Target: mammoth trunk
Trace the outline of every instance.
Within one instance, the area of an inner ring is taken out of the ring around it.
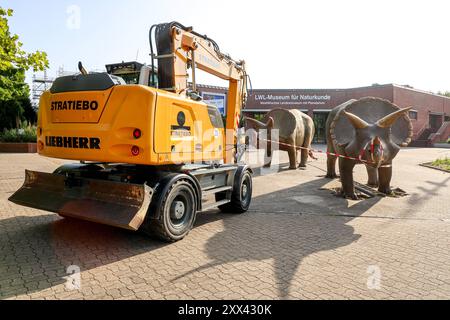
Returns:
[[[248,127],[254,134],[249,133],[251,137],[256,135],[256,148],[265,150],[264,155],[264,165],[270,164],[272,156],[272,145],[273,135],[272,133],[274,125],[274,121],[272,117],[269,117],[266,123],[257,120],[252,118],[246,117],[247,125]]]

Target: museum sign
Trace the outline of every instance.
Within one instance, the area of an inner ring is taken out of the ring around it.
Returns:
[[[253,90],[249,97],[247,105],[249,109],[270,109],[278,107],[293,108],[298,108],[296,109],[313,107],[322,108],[328,108],[336,105],[335,103],[341,98],[339,92],[328,92],[319,90],[315,91],[305,90]]]

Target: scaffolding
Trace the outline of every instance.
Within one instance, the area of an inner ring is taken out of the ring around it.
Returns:
[[[48,77],[47,70],[44,70],[43,74],[38,75],[33,73],[32,84],[32,94],[31,99],[32,103],[32,107],[37,111],[39,107],[39,101],[42,94],[46,91],[50,89],[52,85],[55,78]],[[57,77],[66,76],[76,74],[76,72],[68,71],[64,70],[63,66],[58,69],[57,73]]]
[[[44,92],[50,89],[54,80],[53,78],[49,78],[47,74],[47,71],[45,70],[42,77],[35,74],[33,74],[32,85],[32,107],[36,110],[38,109],[39,105],[39,100],[43,92]]]

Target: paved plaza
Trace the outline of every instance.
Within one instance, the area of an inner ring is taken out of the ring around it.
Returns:
[[[282,170],[277,173],[262,175],[256,170],[253,201],[249,212],[242,215],[225,214],[215,210],[198,215],[195,227],[184,240],[172,244],[162,243],[141,234],[87,222],[60,218],[57,214],[22,207],[7,201],[8,197],[22,185],[25,169],[51,172],[64,161],[46,158],[31,154],[0,154],[0,299],[376,299],[450,299],[450,174],[418,165],[450,154],[450,149],[424,149],[406,148],[395,159],[392,185],[406,191],[410,195],[399,198],[375,198],[353,201],[334,196],[331,190],[340,185],[338,180],[331,181],[323,178],[326,159],[322,154],[317,161],[310,161],[307,170]],[[69,266],[80,266],[80,290],[67,283]],[[355,171],[356,180],[365,184],[366,176],[363,166],[358,166]],[[283,152],[281,163],[288,159]]]

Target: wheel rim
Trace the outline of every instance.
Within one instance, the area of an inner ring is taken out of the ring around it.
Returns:
[[[185,193],[181,193],[175,197],[175,198],[172,202],[169,209],[170,222],[173,227],[178,229],[184,227],[186,222],[190,217],[190,206],[189,202],[188,197]]]
[[[245,199],[246,199],[248,191],[248,186],[244,183],[242,186],[241,195],[242,193],[242,198]]]
[[[172,204],[170,214],[172,219],[178,220],[182,218],[184,215],[186,210],[185,209],[186,207],[183,201],[174,201]]]
[[[250,178],[246,175],[243,180],[241,187],[241,200],[242,204],[244,207],[247,206],[251,198],[251,192],[250,194],[251,186],[251,182]]]
[[[171,234],[177,235],[182,234],[190,230],[192,224],[192,220],[195,215],[195,198],[194,194],[188,186],[181,186],[175,190],[173,196],[170,196],[166,205],[166,220],[168,231],[169,229]]]

